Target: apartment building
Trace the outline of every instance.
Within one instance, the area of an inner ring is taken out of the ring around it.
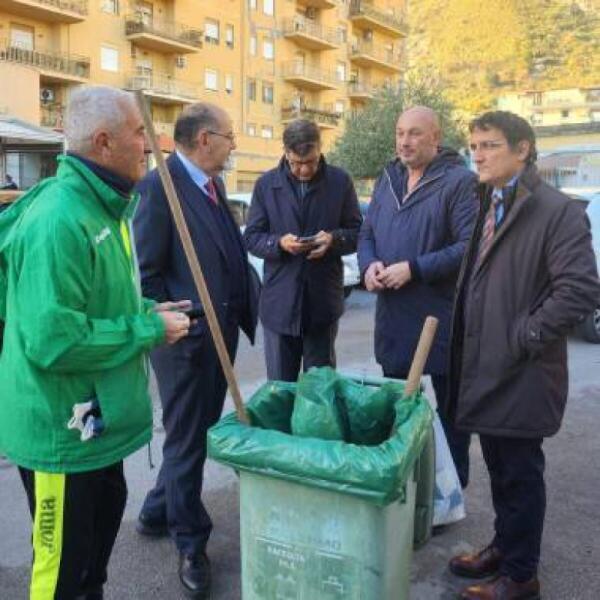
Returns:
[[[315,120],[322,130],[327,149],[343,129],[343,116],[349,111],[361,109],[379,86],[396,86],[402,74],[403,44],[406,33],[399,0],[160,0],[0,0],[0,113],[60,131],[68,96],[80,84],[107,84],[130,90],[142,90],[150,103],[154,122],[164,152],[173,150],[173,123],[185,105],[198,100],[216,102],[231,114],[238,137],[233,169],[227,176],[229,190],[249,191],[259,174],[274,166],[281,153],[281,130],[287,121],[302,116]]]
[[[498,98],[498,109],[513,111],[530,121],[535,131],[539,149],[544,151],[567,145],[579,144],[600,144],[600,85],[589,87],[547,90],[529,90],[505,95]]]

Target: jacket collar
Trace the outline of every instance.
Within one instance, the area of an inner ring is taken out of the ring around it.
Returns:
[[[78,179],[86,184],[92,191],[98,200],[109,213],[113,217],[118,220],[131,218],[137,205],[138,195],[132,192],[129,196],[124,196],[106,183],[90,170],[86,165],[75,157],[67,155],[60,155],[57,159],[59,164],[57,172],[57,178],[68,182],[72,179]]]

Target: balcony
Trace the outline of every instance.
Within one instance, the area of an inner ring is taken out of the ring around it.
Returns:
[[[293,41],[298,45],[311,50],[320,50],[335,49],[339,47],[340,43],[339,36],[335,29],[323,27],[311,20],[300,17],[294,17],[296,18],[283,20],[282,29],[284,37],[289,40]]]
[[[342,115],[329,106],[319,107],[313,107],[307,106],[303,103],[296,100],[289,100],[284,102],[281,113],[281,118],[283,125],[293,120],[302,118],[310,120],[314,122],[322,129],[335,129],[338,125]]]
[[[308,8],[321,9],[330,9],[335,8],[338,4],[338,0],[297,0],[297,4]]]
[[[339,83],[334,72],[324,70],[306,65],[300,61],[290,61],[282,65],[282,75],[285,81],[293,84],[300,88],[311,90],[333,90],[337,89]]]
[[[398,73],[401,71],[400,60],[400,53],[384,48],[377,48],[373,43],[357,42],[350,47],[350,60],[359,66],[367,68],[376,68],[389,72]]]
[[[173,22],[152,21],[148,22],[147,18],[141,13],[133,13],[125,18],[126,38],[138,46],[151,50],[167,53],[196,53],[202,46],[202,40],[203,34],[201,30],[190,28],[184,25]]]
[[[41,50],[31,50],[13,46],[4,40],[0,42],[0,61],[11,62],[35,68],[40,72],[41,79],[48,82],[69,83],[86,83],[90,76],[90,59],[87,57],[57,52]]]
[[[348,82],[347,94],[350,99],[357,100],[368,100],[372,99],[375,93],[375,88],[371,85],[356,81]]]
[[[40,123],[42,126],[62,131],[63,127],[65,112],[65,107],[61,104],[54,103],[50,104],[40,104]]]
[[[87,18],[88,14],[88,4],[87,0],[0,0],[0,9],[4,10],[8,13],[32,19],[54,23],[76,23],[81,22]]]
[[[398,37],[406,36],[407,32],[407,28],[402,19],[398,11],[389,12],[374,6],[370,3],[363,0],[351,0],[349,11],[349,17],[352,22],[361,28],[374,29],[391,36]]]
[[[134,72],[128,77],[125,88],[132,91],[140,90],[154,102],[157,104],[172,105],[181,105],[190,104],[199,100],[200,94],[198,86],[187,82],[175,79],[166,74],[150,74]]]

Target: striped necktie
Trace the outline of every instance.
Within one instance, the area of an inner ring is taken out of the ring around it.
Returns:
[[[206,190],[208,195],[210,199],[214,205],[218,205],[218,196],[216,188],[214,183],[213,178],[209,178],[206,184]]]
[[[495,189],[492,194],[489,208],[486,214],[479,246],[479,250],[477,264],[479,266],[489,250],[493,240],[497,224],[497,211],[499,204],[503,203],[502,190],[500,189]]]

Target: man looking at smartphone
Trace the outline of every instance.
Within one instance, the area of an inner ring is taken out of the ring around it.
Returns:
[[[264,260],[264,275],[259,314],[264,330],[266,368],[269,380],[295,381],[302,366],[305,371],[314,366],[335,366],[335,339],[339,320],[344,308],[342,255],[355,252],[361,219],[356,193],[350,176],[342,170],[327,164],[321,153],[320,131],[315,123],[301,119],[289,123],[283,134],[284,154],[278,166],[262,175],[255,185],[244,238],[248,251]]]

